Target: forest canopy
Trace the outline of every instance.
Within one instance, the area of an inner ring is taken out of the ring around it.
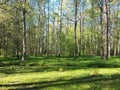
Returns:
[[[0,56],[8,57],[10,56],[19,57],[23,60],[28,56],[34,56],[32,55],[39,56],[46,55],[47,57],[52,56],[75,56],[73,57],[84,55],[94,55],[103,57],[104,59],[108,59],[108,56],[113,56],[120,55],[120,1],[118,0],[0,0],[0,29],[1,27],[0,34]]]

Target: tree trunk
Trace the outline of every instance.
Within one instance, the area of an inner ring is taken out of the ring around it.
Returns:
[[[26,60],[25,59],[26,53],[26,13],[25,6],[26,0],[24,0],[23,5],[22,16],[23,14],[22,18],[23,16],[23,35],[22,46],[23,44],[22,51],[22,61]]]
[[[108,60],[108,42],[109,44],[108,39],[108,34],[109,26],[108,13],[108,6],[107,5],[108,1],[106,0],[105,1],[105,8],[104,6],[105,10],[105,19],[106,25],[105,38],[105,46],[104,59],[107,60]]]
[[[114,48],[114,58],[116,56],[117,52],[117,50],[115,46]]]
[[[100,29],[101,34],[100,37],[101,37],[100,50],[101,58],[103,58],[104,54],[103,41],[103,7],[100,7],[100,21],[101,31]]]
[[[62,28],[62,8],[63,0],[61,0],[60,7],[60,29],[59,42],[59,50],[58,57],[62,56],[61,55],[61,40],[62,36],[61,38],[62,34],[61,36]]]
[[[75,16],[74,29],[74,58],[76,58],[76,53],[77,41],[76,28],[77,30],[77,0],[74,1],[75,7]]]
[[[49,57],[49,13],[50,15],[49,8],[50,8],[49,4],[49,0],[48,1],[48,22],[47,20],[48,24],[46,35],[46,57]]]
[[[54,0],[53,1],[53,20],[52,25],[53,23],[52,32],[52,44],[51,48],[52,46],[51,53],[51,57],[54,51],[55,45],[54,46],[55,40],[55,35],[54,37],[55,33],[55,21],[54,8]]]

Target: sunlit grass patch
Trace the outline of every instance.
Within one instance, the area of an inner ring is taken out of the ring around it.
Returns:
[[[108,61],[101,60],[98,56],[97,59],[92,57],[87,58],[87,57],[80,58],[79,57],[77,61],[74,60],[74,58],[65,58],[67,57],[61,58],[51,58],[47,59],[43,57],[39,57],[35,58],[33,57],[31,57],[27,60],[23,62],[19,60],[1,60],[0,62],[2,62],[0,67],[0,90],[18,89],[20,90],[24,89],[25,90],[68,90],[112,90],[120,90],[119,83],[120,85],[120,63],[119,58],[110,58],[110,60]],[[5,64],[6,65],[2,65],[3,61]]]

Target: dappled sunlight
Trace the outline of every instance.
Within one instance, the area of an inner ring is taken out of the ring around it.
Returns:
[[[95,57],[84,58],[86,57],[77,58],[77,61],[74,61],[74,58],[60,57],[62,58],[49,58],[45,60],[44,61],[45,58],[44,57],[40,57],[34,58],[35,57],[31,57],[27,59],[29,60],[24,61],[24,62],[14,59],[10,62],[12,58],[8,60],[2,59],[0,65],[0,89],[26,89],[30,90],[32,89],[52,90],[76,90],[80,88],[84,90],[88,90],[90,89],[94,90],[96,88],[105,90],[104,89],[116,88],[116,90],[119,90],[120,73],[120,62],[118,59],[120,58],[112,58],[108,61],[101,60],[99,57],[93,58]],[[117,84],[113,85],[110,84],[116,83],[117,81]]]
[[[36,78],[34,78],[34,81],[30,80],[29,81],[28,83],[26,78],[26,82],[25,81],[21,83],[17,82],[12,82],[13,80],[10,82],[8,83],[10,84],[0,84],[0,86],[5,87],[11,88],[12,90],[12,88],[21,89],[44,89],[45,87],[45,90],[48,88],[48,90],[52,90],[52,88],[56,88],[56,89],[57,90],[57,88],[60,88],[58,87],[63,88],[69,90],[70,86],[72,90],[73,88],[73,90],[81,87],[82,88],[86,90],[86,89],[90,89],[90,88],[92,89],[98,87],[96,88],[101,88],[101,89],[105,87],[111,89],[109,88],[113,88],[114,87],[114,83],[118,82],[117,83],[115,86],[117,86],[119,89],[118,84],[119,86],[120,74],[112,74],[114,75],[110,74],[112,75],[108,74],[110,75],[95,75],[97,76],[89,75],[75,77],[69,76],[70,77],[69,79],[65,77],[59,78],[64,75],[61,75],[57,77],[57,76],[53,78],[52,76],[51,76],[47,78],[43,77],[45,78],[41,77],[41,79],[36,77],[38,76],[36,75],[35,74]],[[56,73],[50,73],[54,75]],[[19,77],[18,75],[18,79],[20,79]],[[14,81],[16,78],[15,76]],[[107,86],[107,87],[105,86],[106,84]],[[24,76],[26,77],[26,75]],[[23,79],[24,81],[24,78]],[[96,86],[97,85],[99,86]]]
[[[120,22],[120,13],[119,0],[0,0],[0,90],[120,90],[120,30],[119,26]]]

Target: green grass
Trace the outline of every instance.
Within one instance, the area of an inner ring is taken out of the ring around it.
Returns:
[[[109,61],[107,61],[100,59],[100,57],[85,56],[81,56],[75,60],[71,57],[63,57],[59,58],[51,57],[48,59],[44,57],[30,57],[26,60],[23,62],[20,60],[15,59],[17,58],[9,58],[3,59],[5,58],[0,58],[0,90],[120,90],[120,57],[110,57]]]

